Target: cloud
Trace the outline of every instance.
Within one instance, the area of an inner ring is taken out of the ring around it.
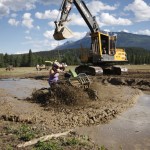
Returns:
[[[124,8],[125,11],[132,11],[134,13],[136,21],[139,21],[137,22],[142,21],[149,21],[150,19],[150,5],[149,5],[143,0],[133,0],[135,1]]]
[[[25,31],[26,34],[30,34],[30,31],[28,30]]]
[[[60,5],[62,2],[59,0],[39,0],[39,2],[45,5],[56,4],[56,5]]]
[[[50,11],[52,10],[46,10],[44,13],[38,12],[35,13],[35,17],[39,19],[56,19],[59,13],[59,11],[55,9],[54,10]]]
[[[39,30],[40,30],[40,26],[36,26],[36,29]]]
[[[140,30],[135,33],[138,34],[146,35],[150,36],[150,30],[148,29],[144,29],[146,30]]]
[[[126,29],[124,29],[121,31],[128,33],[130,32]]]
[[[37,2],[37,0],[0,0],[0,18],[1,18],[8,15],[11,11],[18,12],[16,11],[29,10],[36,8],[35,2]],[[11,16],[13,17],[12,14]]]
[[[53,28],[55,27],[55,25],[54,21],[50,21],[49,23],[48,21],[48,25]]]
[[[9,9],[10,10],[15,11],[26,10],[30,10],[35,8],[36,7],[35,4],[36,0],[2,0],[1,2],[3,5],[8,7]]]
[[[17,20],[11,18],[11,19],[8,20],[8,23],[13,26],[18,26],[19,25],[19,21],[15,21]]]
[[[21,43],[24,45],[29,45],[29,46],[32,50],[32,52],[43,51],[47,50],[51,50],[55,48],[57,45],[58,47],[58,42],[59,41],[46,39],[42,40],[38,40],[40,39],[35,40],[31,39],[33,40],[28,40],[28,41]],[[25,52],[26,51],[20,51],[22,52],[16,52],[18,53],[22,54],[20,53],[25,53]],[[64,43],[60,41],[59,42],[60,45]],[[26,52],[27,54],[28,52],[27,50]]]
[[[73,37],[69,39],[78,40],[84,37],[87,33],[88,32],[73,32]]]
[[[13,13],[12,12],[11,17],[16,18],[17,16],[17,14],[15,13]]]
[[[5,16],[9,14],[9,8],[6,6],[0,1],[0,17],[1,19],[4,15]]]
[[[70,25],[74,25],[77,26],[75,25],[83,26],[87,26],[85,22],[82,17],[78,14],[72,13],[69,18],[70,18],[70,21],[67,23]]]
[[[33,24],[32,24],[34,20],[31,18],[31,14],[29,13],[25,13],[22,18],[23,18],[22,25],[27,27],[28,28],[33,28]]]
[[[32,37],[28,36],[25,36],[25,39],[30,40],[32,40]]]
[[[114,10],[119,6],[117,5],[111,6],[101,2],[102,1],[95,0],[93,1],[92,1],[87,4],[86,4],[92,14],[92,15],[96,15],[100,12],[104,10],[110,10],[110,11]]]
[[[118,17],[120,18],[116,18],[108,13],[103,13],[99,16],[101,17],[98,17],[98,21],[99,25],[100,23],[104,23],[101,25],[105,26],[104,25],[108,26],[113,25],[125,25],[123,26],[128,25],[132,25],[132,22],[128,19]]]
[[[53,38],[54,30],[48,30],[43,33],[44,37],[48,38],[49,39],[55,39]]]

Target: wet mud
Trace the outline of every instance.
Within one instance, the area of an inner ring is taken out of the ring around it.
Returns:
[[[90,126],[104,124],[109,122],[115,118],[120,114],[129,108],[133,107],[137,100],[138,96],[142,94],[141,89],[148,92],[150,91],[150,74],[133,72],[129,72],[129,74],[125,74],[120,77],[116,76],[102,76],[90,77],[91,83],[89,89],[83,89],[74,87],[63,82],[55,86],[54,89],[49,89],[47,80],[46,76],[42,76],[39,78],[33,75],[26,75],[24,79],[17,78],[5,79],[1,79],[0,82],[0,127],[6,122],[25,123],[34,125],[37,128],[41,128],[46,130],[50,133],[54,133],[61,132],[78,127],[86,126]]]

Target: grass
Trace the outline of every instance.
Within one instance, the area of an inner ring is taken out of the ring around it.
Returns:
[[[43,74],[48,75],[48,72],[50,71],[46,70],[42,70],[38,72],[37,71],[35,67],[14,67],[14,70],[10,71],[6,71],[5,68],[0,68],[0,76],[10,76],[8,77],[12,76],[16,76],[28,74],[42,75]],[[133,70],[137,69],[141,70],[143,69],[150,70],[150,65],[124,65],[129,69],[135,69]],[[66,71],[68,71],[70,69],[75,69],[76,66],[67,66]]]
[[[60,145],[59,143],[52,141],[48,141],[50,142],[39,142],[34,146],[34,150],[63,150]]]
[[[20,127],[14,128],[10,126],[6,126],[8,127],[6,128],[5,129],[7,133],[8,134],[12,134],[16,136],[16,137],[22,141],[28,141],[32,139],[36,136],[36,131],[34,131],[31,127],[26,124],[21,124],[23,125],[18,126]]]
[[[43,142],[41,141],[40,141],[34,145],[28,147],[29,149],[36,150],[61,150],[78,149],[84,149],[82,150],[89,149],[102,150],[108,150],[103,146],[99,147],[96,145],[91,141],[90,140],[88,136],[84,136],[74,135],[75,134],[65,137],[54,138],[48,141]],[[4,133],[9,136],[8,142],[6,143],[5,148],[8,150],[12,150],[16,149],[16,145],[19,143],[25,142],[31,140],[35,138],[40,137],[43,135],[42,131],[31,127],[30,125],[26,124],[19,124],[16,126],[12,126],[12,124],[8,124],[4,129]]]
[[[47,73],[47,76],[49,71],[44,69],[45,70],[37,71],[35,67],[14,67],[14,70],[8,71],[5,70],[5,68],[0,68],[0,76],[17,76],[27,74],[33,74],[38,75],[45,74],[46,75]],[[66,72],[67,71],[70,69],[74,69],[76,67],[74,66],[69,66],[66,68]]]
[[[150,70],[150,65],[124,65],[129,69],[135,69],[133,70],[137,69],[139,70],[143,69]]]

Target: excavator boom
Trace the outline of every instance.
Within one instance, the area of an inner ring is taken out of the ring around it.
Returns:
[[[78,10],[88,26],[92,33],[94,33],[98,31],[99,31],[99,27],[95,19],[90,12],[86,6],[84,2],[85,1],[79,0],[63,0],[61,7],[61,14],[60,19],[59,21],[55,21],[55,26],[56,26],[53,36],[55,40],[61,40],[69,38],[73,36],[73,34],[71,30],[65,25],[68,21],[67,19],[72,7],[73,2],[74,4]]]

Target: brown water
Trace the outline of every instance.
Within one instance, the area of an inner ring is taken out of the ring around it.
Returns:
[[[95,142],[100,146],[104,145],[106,147],[110,150],[121,150],[119,149],[128,150],[150,150],[150,95],[143,95],[139,97],[137,104],[133,107],[129,109],[124,113],[119,116],[108,124],[96,126],[94,127],[86,127],[78,128],[77,131],[81,134],[87,135]]]

